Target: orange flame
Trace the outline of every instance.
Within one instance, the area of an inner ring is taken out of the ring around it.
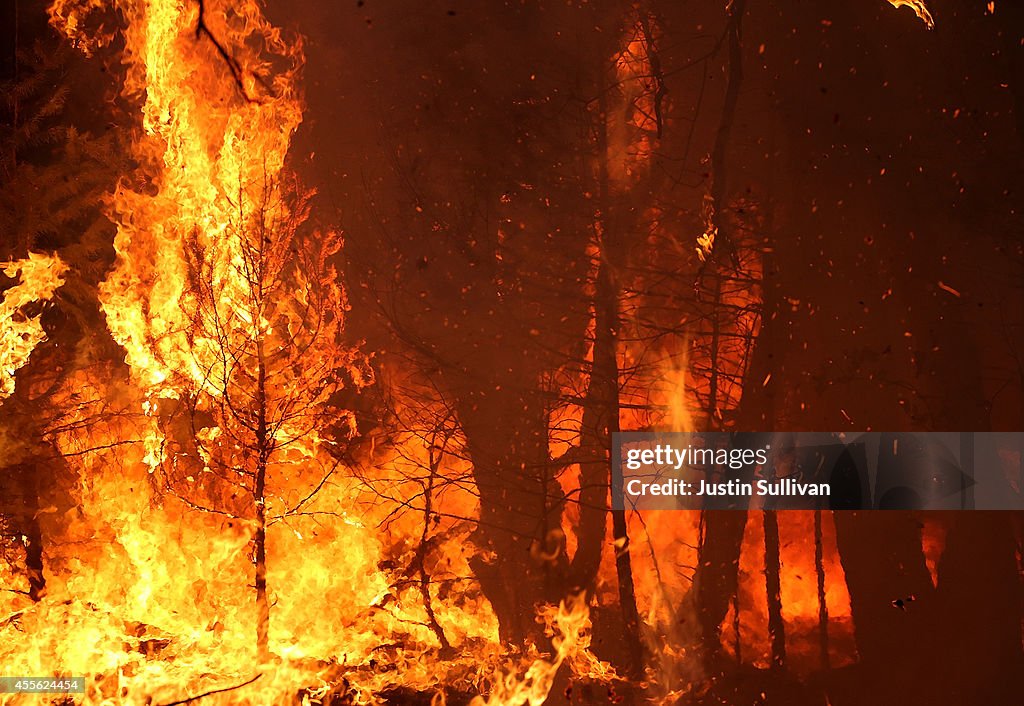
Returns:
[[[581,595],[562,602],[557,608],[549,606],[541,612],[540,619],[547,623],[549,631],[556,629],[560,635],[551,640],[556,652],[550,660],[539,656],[533,659],[521,677],[511,666],[506,673],[493,679],[489,694],[485,696],[477,696],[470,702],[470,706],[543,706],[552,688],[556,674],[563,664],[569,662],[573,667],[573,672],[599,678],[608,679],[616,678],[614,670],[608,665],[595,659],[589,651],[590,637],[588,632],[590,623],[589,608]]]
[[[19,277],[20,282],[6,291],[0,304],[0,401],[14,393],[15,385],[15,372],[26,364],[36,346],[47,338],[40,321],[40,314],[26,315],[22,308],[31,303],[51,300],[55,292],[64,282],[63,276],[68,268],[57,255],[31,253],[24,259],[0,264],[0,268],[8,278]]]
[[[22,628],[32,637],[32,649],[18,653],[0,647],[0,661],[19,674],[91,674],[86,700],[137,703],[167,701],[260,678],[219,697],[223,703],[267,703],[322,698],[342,687],[354,703],[369,703],[380,690],[396,683],[426,689],[445,683],[469,690],[500,657],[493,615],[478,589],[464,588],[469,571],[459,527],[436,527],[434,542],[419,560],[447,582],[412,589],[402,566],[427,517],[389,517],[390,508],[367,502],[359,513],[362,488],[348,474],[334,473],[327,443],[293,407],[280,408],[271,436],[276,452],[267,471],[281,492],[255,501],[267,520],[267,581],[273,613],[269,635],[273,664],[254,661],[251,541],[257,528],[252,508],[224,513],[204,508],[196,499],[216,470],[227,491],[250,492],[230,463],[246,452],[227,424],[204,423],[181,433],[196,444],[169,452],[168,410],[205,398],[213,421],[239,402],[230,380],[252,381],[259,356],[275,359],[285,380],[299,376],[314,392],[305,402],[311,409],[326,401],[328,386],[316,386],[341,364],[359,387],[370,379],[362,362],[319,345],[301,349],[303,373],[288,342],[303,335],[312,316],[325,340],[338,334],[347,304],[328,261],[341,243],[334,233],[317,238],[309,262],[283,273],[281,262],[290,262],[292,237],[305,216],[308,193],[284,190],[289,142],[303,115],[296,78],[302,63],[301,47],[267,22],[257,1],[55,0],[50,21],[86,53],[112,43],[112,26],[124,27],[125,94],[140,106],[140,131],[133,146],[140,173],[121,184],[107,205],[116,226],[116,264],[100,288],[101,305],[113,338],[124,348],[133,387],[77,375],[62,393],[71,397],[78,387],[101,387],[116,407],[109,423],[72,426],[53,439],[59,450],[76,458],[75,506],[57,520],[63,537],[50,548],[47,597],[37,605],[13,604],[16,620],[0,622],[0,644],[25,644],[7,633]],[[435,619],[456,648],[473,642],[476,654],[440,669],[421,658],[439,643],[425,615],[424,594],[436,603]],[[418,439],[408,439],[396,456],[417,463],[428,453]],[[273,281],[281,301],[253,296],[252,284]],[[190,493],[167,493],[163,476],[186,485]],[[399,470],[396,458],[382,458],[386,472]],[[386,520],[393,531],[386,537],[373,526]],[[320,478],[315,499],[304,492]],[[412,508],[418,498],[401,497]]]

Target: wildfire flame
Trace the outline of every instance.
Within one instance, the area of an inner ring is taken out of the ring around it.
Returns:
[[[4,293],[0,308],[0,401],[13,394],[15,387],[15,372],[26,364],[36,346],[47,338],[40,321],[40,313],[26,314],[23,308],[33,303],[51,300],[55,292],[64,282],[63,276],[67,270],[67,265],[56,255],[29,253],[28,258],[0,264],[0,268],[8,278],[18,277],[20,281]]]
[[[614,672],[588,652],[586,603],[546,608],[540,617],[562,634],[550,659],[536,649],[509,658],[498,641],[495,614],[470,577],[465,521],[433,520],[428,509],[394,516],[381,494],[412,508],[423,504],[415,474],[436,464],[434,445],[412,434],[391,451],[377,452],[370,479],[339,473],[329,440],[308,419],[339,387],[328,384],[340,366],[358,389],[372,377],[358,354],[332,351],[348,306],[329,260],[341,244],[336,233],[319,234],[303,262],[294,256],[310,193],[292,184],[286,165],[290,140],[303,115],[297,80],[303,61],[301,43],[268,24],[256,0],[238,3],[165,0],[57,0],[50,8],[51,22],[85,53],[95,53],[122,35],[126,77],[122,92],[139,110],[139,128],[133,146],[138,172],[124,179],[106,205],[117,228],[115,265],[100,287],[100,302],[110,333],[124,350],[131,384],[113,383],[101,373],[78,371],[56,395],[67,401],[87,388],[116,408],[100,422],[64,426],[51,439],[57,451],[77,459],[72,502],[44,514],[63,541],[48,546],[46,595],[36,604],[15,595],[0,622],[0,661],[19,674],[86,674],[86,702],[154,703],[215,691],[220,702],[372,703],[389,688],[468,692],[490,683],[488,703],[540,703],[563,662],[604,676]],[[22,283],[4,299],[11,312],[59,287],[63,264],[54,259],[45,270],[34,257],[21,266]],[[265,409],[274,420],[264,434],[266,492],[253,490],[249,439],[266,419],[249,409]],[[267,624],[252,596],[253,565],[271,606],[267,656],[255,655],[252,625]],[[476,512],[474,495],[435,491],[434,506],[468,518]],[[322,337],[314,346],[291,346],[312,328]],[[14,634],[32,636],[31,649],[13,652]],[[312,389],[299,408],[292,388]],[[267,547],[263,574],[254,552]],[[268,281],[275,297],[261,296]],[[352,432],[351,415],[339,424]],[[437,658],[439,647],[456,653]],[[407,578],[418,565],[419,581]]]
[[[551,659],[536,657],[520,677],[514,667],[493,681],[488,696],[477,696],[470,702],[470,706],[543,706],[552,688],[556,674],[563,664],[578,657],[586,658],[590,640],[586,631],[589,627],[589,609],[583,596],[575,596],[556,607],[549,607],[542,612],[540,617],[547,625],[549,630],[556,629],[561,636],[553,639],[555,653]],[[593,660],[592,656],[586,670],[579,670],[584,674],[591,674],[595,665],[613,677],[615,672],[606,664]]]
[[[200,18],[201,4],[156,0],[149,2],[116,2],[127,23],[125,52],[130,63],[124,93],[145,96],[141,109],[144,136],[134,145],[147,171],[147,187],[140,192],[123,183],[113,198],[112,210],[119,227],[116,239],[117,264],[101,287],[101,300],[112,335],[127,351],[126,359],[140,383],[163,398],[177,396],[169,379],[184,371],[201,381],[209,361],[195,360],[186,336],[181,305],[188,279],[184,245],[194,234],[206,245],[222,240],[243,207],[263,202],[262,189],[282,173],[291,136],[303,117],[295,77],[302,60],[301,43],[288,41],[264,19],[256,2],[220,6],[207,2]],[[52,21],[74,40],[86,15],[97,4],[60,1],[51,8]],[[235,305],[241,304],[241,253],[225,252],[218,276],[224,278],[224,295]],[[255,54],[251,46],[264,46],[268,54],[287,65],[286,71],[271,73],[269,61]],[[204,26],[233,57],[230,64],[220,60],[218,46],[202,37],[198,29]],[[238,66],[238,83],[232,80],[231,66]]]

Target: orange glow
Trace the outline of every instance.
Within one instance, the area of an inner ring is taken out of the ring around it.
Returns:
[[[819,668],[817,643],[819,612],[815,562],[814,512],[809,511],[787,511],[776,514],[779,525],[781,598],[783,619],[785,624],[788,665],[796,671],[807,673]],[[765,669],[770,664],[770,643],[768,631],[768,610],[765,583],[765,558],[763,513],[754,511],[749,514],[740,560],[740,646],[743,660]],[[853,661],[853,636],[850,600],[837,547],[831,513],[822,513],[823,570],[825,577],[825,600],[828,614],[830,663],[834,667]],[[736,636],[734,628],[735,612],[731,609],[723,623],[722,644],[728,652],[734,654]]]
[[[940,519],[931,515],[924,515],[921,520],[922,524],[921,536],[922,548],[925,560],[933,585],[937,587],[939,562],[945,547],[947,525]]]

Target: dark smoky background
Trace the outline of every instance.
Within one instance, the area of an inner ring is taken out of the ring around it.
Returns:
[[[932,429],[1013,430],[1021,425],[1021,110],[1021,10],[1010,3],[929,2],[937,26],[929,32],[909,9],[873,1],[809,5],[748,2],[742,28],[742,76],[725,162],[725,209],[764,255],[763,325],[752,361],[758,385],[743,398],[747,418],[777,429]],[[544,366],[545,351],[575,337],[586,306],[580,278],[598,188],[587,166],[592,148],[586,114],[600,99],[599,61],[613,55],[635,16],[632,7],[608,3],[391,3],[370,1],[271,6],[276,18],[307,36],[306,95],[309,109],[293,154],[320,192],[320,214],[344,227],[354,308],[372,334],[379,299],[391,296],[408,334],[481,363],[499,383],[502,350],[520,365]],[[657,23],[657,54],[663,79],[662,136],[652,140],[649,173],[615,195],[624,257],[612,267],[648,266],[666,273],[654,295],[690,299],[699,262],[679,256],[678,240],[687,245],[703,231],[702,203],[714,180],[710,161],[721,122],[728,65],[724,4],[665,2],[645,6]],[[504,267],[516,273],[516,291],[495,307],[480,283],[492,280],[496,231],[510,223]],[[406,298],[389,293],[400,282]]]

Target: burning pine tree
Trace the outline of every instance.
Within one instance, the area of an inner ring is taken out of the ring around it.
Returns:
[[[141,169],[112,196],[111,214],[118,223],[117,261],[99,294],[109,329],[125,349],[134,380],[144,392],[149,426],[146,461],[163,486],[193,509],[243,519],[251,528],[251,560],[255,569],[256,641],[260,662],[269,658],[269,601],[267,585],[267,526],[305,508],[339,463],[323,451],[323,441],[336,446],[355,429],[353,417],[338,406],[341,389],[366,385],[372,377],[363,357],[341,340],[347,303],[332,261],[342,242],[336,232],[302,233],[311,195],[284,173],[285,154],[302,112],[294,81],[302,62],[301,47],[267,23],[255,2],[208,9],[204,3],[118,2],[113,5],[127,23],[124,35],[129,60],[124,92],[131,100],[142,96],[142,130],[134,148]],[[109,11],[89,3],[54,3],[50,17],[79,46],[88,52],[113,40],[97,16]]]
[[[279,183],[265,183],[256,203],[247,204],[241,196],[236,215],[217,239],[205,243],[197,228],[186,242],[188,286],[181,300],[192,367],[176,376],[180,397],[163,424],[183,413],[185,446],[172,455],[163,454],[161,469],[172,491],[196,509],[235,515],[251,521],[257,616],[257,644],[261,661],[269,657],[266,538],[267,524],[301,510],[339,465],[337,460],[324,461],[318,447],[325,441],[335,446],[356,430],[353,415],[338,406],[338,395],[347,385],[364,386],[372,377],[358,351],[345,345],[341,339],[346,302],[335,271],[328,261],[340,245],[340,236],[331,232],[301,239],[296,234],[305,217],[308,195],[292,190],[293,200],[286,202]],[[202,463],[182,462],[182,455]],[[192,446],[199,459],[188,452]]]

